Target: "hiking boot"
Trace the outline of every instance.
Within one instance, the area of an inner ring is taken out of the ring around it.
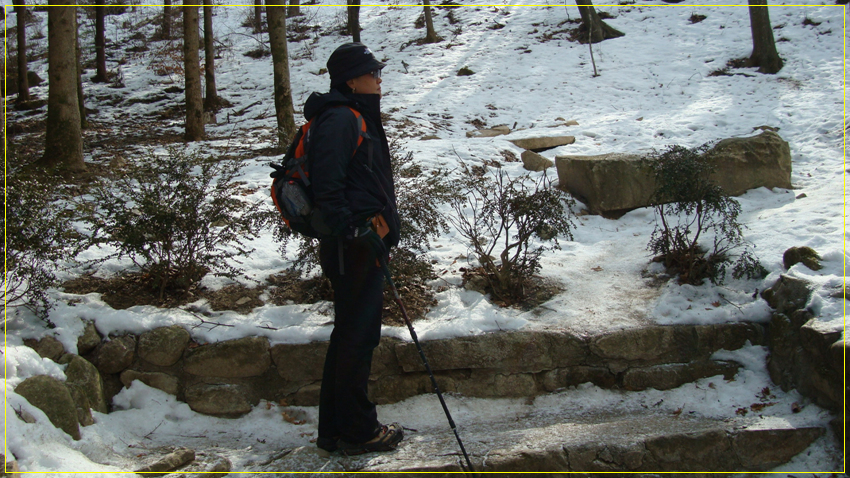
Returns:
[[[332,453],[336,451],[339,447],[338,445],[339,437],[330,438],[324,437],[319,437],[316,442],[317,447],[325,451]]]
[[[396,423],[388,425],[382,425],[376,437],[366,442],[357,444],[353,444],[340,439],[337,444],[340,451],[346,455],[350,456],[373,452],[380,452],[393,451],[403,439],[403,430],[400,424]]]

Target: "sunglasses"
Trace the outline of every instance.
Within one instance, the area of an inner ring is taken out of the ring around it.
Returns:
[[[380,69],[374,71],[372,71],[371,74],[375,79],[380,79],[382,75],[382,70]]]

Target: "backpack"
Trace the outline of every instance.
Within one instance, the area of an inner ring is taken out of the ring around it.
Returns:
[[[271,187],[271,193],[274,203],[284,222],[291,230],[312,238],[319,238],[324,234],[329,234],[330,230],[324,224],[314,208],[314,197],[309,176],[309,169],[310,158],[308,154],[311,128],[313,121],[321,115],[317,113],[315,117],[299,128],[280,164],[270,164],[276,170],[269,175],[274,178]],[[354,154],[365,139],[371,139],[367,133],[367,125],[360,112],[351,107],[347,106],[356,117],[359,133]],[[371,146],[369,161],[371,162]]]

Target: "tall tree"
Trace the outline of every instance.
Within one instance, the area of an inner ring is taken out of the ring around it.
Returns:
[[[199,51],[199,12],[197,6],[187,6],[183,5],[183,23],[184,37],[183,46],[185,81],[186,111],[185,138],[188,142],[202,140],[205,136],[203,117],[203,101],[201,91]]]
[[[433,25],[433,21],[432,12],[429,0],[423,0],[424,10],[424,14],[426,29],[426,35],[425,39],[424,39],[426,43],[435,43],[440,41],[440,37],[436,33]]]
[[[27,51],[26,30],[26,25],[27,13],[25,0],[20,0],[14,4],[14,10],[16,14],[17,28],[17,65],[18,87],[18,97],[17,101],[21,102],[30,100],[28,80],[28,67],[26,55]]]
[[[600,18],[593,5],[591,0],[576,0],[582,21],[579,31],[579,41],[582,43],[588,43],[588,38],[590,43],[597,43],[607,39],[620,37],[625,35],[625,34],[611,27]]]
[[[78,103],[80,114],[81,128],[83,129],[87,128],[87,117],[85,109],[84,94],[82,82],[82,51],[79,39],[79,24],[75,9],[74,19],[75,25],[75,36],[76,60],[76,73],[77,87]]]
[[[353,0],[357,3],[349,3],[347,8],[348,20],[348,28],[349,32],[352,36],[352,42],[360,42],[360,22],[359,24],[360,7],[359,0]]]
[[[171,12],[172,0],[164,0],[163,17],[161,28],[162,32],[162,39],[171,39],[171,32],[172,14]]]
[[[255,0],[254,13],[254,33],[258,33],[262,31],[262,26],[263,0]]]
[[[291,90],[288,53],[286,34],[286,6],[267,6],[266,10],[270,45],[272,55],[274,76],[274,98],[278,127],[278,134],[280,145],[284,148],[294,136],[296,129],[294,118],[294,110]]]
[[[753,51],[749,60],[750,66],[758,66],[761,73],[774,74],[778,72],[783,66],[783,61],[779,56],[776,47],[769,17],[768,7],[765,4],[764,0],[748,0],[752,34],[753,40]]]
[[[106,5],[95,5],[95,39],[96,61],[96,74],[92,81],[97,82],[105,82],[108,80],[106,66],[105,41],[105,21]]]
[[[287,16],[290,17],[300,16],[301,14],[300,8],[300,4],[299,0],[289,0],[289,6],[287,12]]]
[[[40,163],[48,167],[57,167],[76,172],[85,171],[86,167],[83,160],[80,112],[77,93],[76,38],[76,6],[48,6],[48,107],[46,125],[45,151]],[[66,5],[74,2],[67,0],[51,0],[51,2]]]
[[[218,108],[219,102],[216,88],[214,59],[215,55],[214,41],[213,22],[212,20],[213,0],[203,0],[204,22],[204,40],[205,62],[205,92],[204,109],[207,111],[214,111]]]

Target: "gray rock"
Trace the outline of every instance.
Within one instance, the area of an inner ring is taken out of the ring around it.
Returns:
[[[741,365],[732,362],[714,361],[699,361],[685,364],[668,364],[630,369],[623,374],[622,383],[625,390],[645,390],[651,388],[658,390],[669,390],[685,384],[694,382],[700,379],[720,375],[727,380],[731,380],[736,374]]]
[[[136,341],[134,337],[130,335],[126,335],[113,338],[112,340],[102,343],[96,353],[97,357],[96,361],[96,365],[99,371],[103,374],[117,374],[131,365],[135,357]]]
[[[280,376],[288,381],[297,382],[305,382],[321,380],[325,356],[330,342],[312,342],[304,344],[277,344],[271,348],[270,354]]]
[[[792,247],[786,250],[783,255],[783,264],[786,269],[790,269],[794,265],[801,262],[810,269],[814,271],[820,270],[822,267],[820,263],[821,258],[817,252],[810,247],[802,246],[804,247]]]
[[[66,382],[66,386],[75,404],[78,422],[82,426],[89,426],[95,423],[91,411],[91,405],[85,389],[79,384],[72,384]]]
[[[60,359],[66,352],[63,345],[53,336],[46,336],[39,340],[29,339],[25,339],[24,344],[35,350],[41,357],[56,361]]]
[[[787,429],[746,429],[735,432],[732,436],[732,446],[734,451],[741,463],[742,468],[749,471],[766,471],[787,462],[794,456],[808,448],[814,440],[823,435],[825,430],[821,428],[803,428],[795,429],[789,428]]]
[[[183,448],[179,448],[151,464],[136,470],[135,473],[140,474],[144,474],[147,476],[159,476],[167,474],[180,468],[192,462],[195,458],[195,454],[194,450]]]
[[[264,337],[246,337],[238,339],[200,346],[188,352],[184,361],[184,371],[190,374],[199,376],[235,378],[248,377],[261,375],[269,369],[271,362],[270,349],[268,339]]]
[[[531,171],[543,171],[553,166],[554,164],[551,160],[535,152],[527,150],[522,153],[521,158],[525,169]]]
[[[804,308],[810,299],[812,291],[812,287],[807,281],[789,276],[785,275],[781,275],[779,279],[770,287],[763,291],[761,295],[768,303],[778,313],[787,315]]]
[[[11,455],[7,457],[3,454],[0,454],[0,473],[0,477],[16,478],[20,478],[20,469],[16,460]]]
[[[65,371],[68,386],[73,385],[79,386],[84,393],[91,408],[100,413],[107,413],[108,409],[104,390],[103,381],[100,374],[95,366],[83,358],[73,354],[68,361],[68,366]]]
[[[486,138],[493,137],[510,134],[511,132],[510,128],[506,126],[502,125],[503,126],[497,126],[489,129],[485,128],[467,132],[466,135],[469,138]]]
[[[141,372],[129,369],[123,371],[120,375],[120,379],[124,386],[129,388],[131,384],[134,380],[138,380],[153,388],[161,390],[172,395],[177,395],[179,390],[179,379],[174,376],[159,372]]]
[[[711,178],[728,194],[734,196],[740,195],[750,189],[761,187],[790,189],[792,165],[789,145],[774,131],[765,131],[756,136],[743,138],[733,138],[722,140],[708,153],[717,169]]]
[[[43,375],[27,378],[16,387],[15,392],[27,399],[29,403],[43,411],[53,425],[69,434],[75,441],[81,438],[76,406],[68,389],[64,383],[55,378]]]
[[[575,143],[575,136],[547,136],[545,137],[535,137],[511,140],[510,142],[521,148],[535,152],[540,152],[557,147]]]
[[[692,472],[705,471],[709,463],[711,471],[734,471],[740,469],[740,465],[724,430],[707,430],[707,431],[657,437],[646,441],[646,448],[651,456],[654,463],[651,471],[674,472]]]
[[[84,330],[82,335],[77,339],[77,353],[80,355],[85,355],[93,351],[100,344],[102,339],[96,328],[94,323],[91,321],[84,321]]]
[[[251,411],[252,405],[248,400],[246,391],[240,385],[226,384],[198,384],[187,388],[186,393],[186,403],[196,412],[210,415],[230,417],[241,416]]]
[[[152,364],[165,367],[173,365],[181,358],[186,347],[190,339],[190,334],[182,327],[178,325],[171,325],[173,326],[158,328],[141,334],[139,338],[138,351],[139,357]]]
[[[850,350],[847,350],[850,343],[846,342],[842,339],[835,341],[830,347],[829,350],[830,361],[829,362],[834,371],[843,373],[846,366],[846,357],[850,356]]]

